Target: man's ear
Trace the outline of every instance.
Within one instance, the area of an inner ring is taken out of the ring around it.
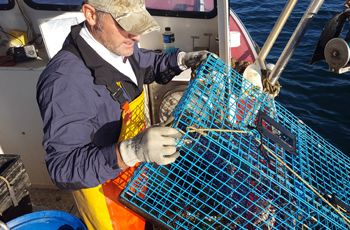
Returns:
[[[94,26],[96,23],[96,11],[94,7],[88,4],[84,4],[82,7],[82,11],[86,19],[86,21],[90,26]]]

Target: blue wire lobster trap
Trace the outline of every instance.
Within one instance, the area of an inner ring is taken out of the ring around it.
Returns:
[[[146,218],[170,229],[348,229],[350,225],[350,157],[335,148],[272,98],[249,83],[240,75],[217,58],[211,55],[197,70],[195,79],[190,83],[174,112],[174,120],[172,126],[185,133],[177,145],[181,155],[174,164],[163,166],[146,163],[139,167],[121,195],[120,200],[126,205]]]

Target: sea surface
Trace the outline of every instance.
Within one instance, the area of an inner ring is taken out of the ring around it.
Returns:
[[[301,40],[279,80],[282,86],[281,92],[276,100],[282,104],[328,141],[345,153],[350,155],[350,72],[340,75],[328,71],[328,66],[324,61],[311,65],[309,64],[320,35],[325,24],[335,14],[341,12],[344,8],[343,4],[345,0],[326,0],[318,13],[311,22],[305,34]],[[230,0],[230,5],[238,15],[245,25],[253,39],[261,48],[263,45],[285,5],[287,1],[275,0],[263,0],[257,1],[253,0],[235,1]],[[278,38],[269,55],[267,61],[275,64],[305,11],[311,2],[311,0],[303,0],[298,2],[292,14]],[[347,26],[343,32],[347,32],[349,28]]]

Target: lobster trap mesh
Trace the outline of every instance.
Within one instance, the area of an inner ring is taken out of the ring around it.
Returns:
[[[165,227],[173,229],[268,229],[272,228],[283,229],[324,229],[349,229],[350,181],[350,158],[330,144],[269,96],[252,85],[236,72],[214,56],[210,56],[197,70],[195,78],[190,83],[174,112],[174,121],[172,126],[185,133],[177,145],[181,155],[174,164],[163,166],[147,163],[140,166],[119,198],[123,203],[145,217],[153,220]]]

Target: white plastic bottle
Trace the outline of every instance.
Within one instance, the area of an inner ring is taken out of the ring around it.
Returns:
[[[173,32],[172,32],[170,27],[165,27],[165,32],[162,34],[163,38],[163,47],[165,52],[167,53],[171,53],[175,51],[175,36]]]

